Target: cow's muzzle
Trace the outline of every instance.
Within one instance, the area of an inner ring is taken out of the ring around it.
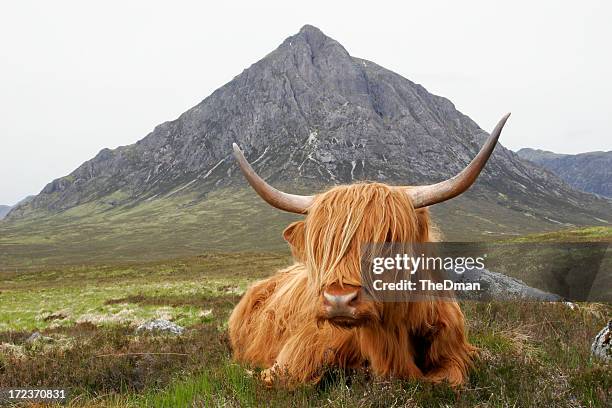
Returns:
[[[322,292],[321,299],[321,303],[317,318],[321,320],[327,321],[335,325],[345,327],[353,327],[362,324],[363,320],[360,312],[361,300],[361,291],[359,287],[345,284],[341,287],[338,285],[332,285],[328,287]]]

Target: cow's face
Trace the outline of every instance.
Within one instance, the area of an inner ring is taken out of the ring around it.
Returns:
[[[306,265],[309,275],[309,281],[317,311],[317,321],[327,321],[337,326],[354,327],[373,323],[381,319],[384,310],[383,305],[364,298],[361,288],[361,249],[363,244],[391,242],[422,242],[428,240],[429,224],[426,210],[414,210],[406,194],[396,188],[377,183],[370,183],[335,187],[329,191],[317,196],[304,221],[299,221],[292,224],[285,230],[284,237],[290,243],[294,257]]]

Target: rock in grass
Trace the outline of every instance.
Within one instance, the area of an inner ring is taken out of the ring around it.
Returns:
[[[25,342],[30,344],[40,342],[48,343],[54,341],[54,339],[42,335],[40,332],[37,331],[27,338]]]
[[[485,269],[473,269],[460,273],[456,272],[450,276],[457,282],[464,283],[479,283],[481,288],[481,292],[470,292],[468,291],[461,293],[462,298],[468,300],[479,300],[483,301],[500,300],[525,300],[558,302],[563,300],[560,296],[537,289],[529,286],[520,280],[503,274]]]
[[[137,333],[148,332],[159,332],[170,333],[179,335],[182,334],[185,329],[182,327],[174,323],[164,319],[154,319],[143,324],[137,327],[136,331]]]
[[[612,362],[612,320],[610,320],[607,325],[597,335],[591,347],[591,351],[594,356],[607,362]]]

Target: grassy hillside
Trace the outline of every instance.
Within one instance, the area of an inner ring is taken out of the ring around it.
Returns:
[[[281,236],[285,226],[298,217],[271,208],[260,200],[251,189],[221,189],[202,197],[191,195],[177,196],[146,202],[133,206],[112,206],[106,201],[82,205],[52,216],[45,214],[18,221],[0,221],[0,270],[44,267],[52,265],[110,263],[135,261],[139,262],[197,255],[207,250],[234,251],[277,251],[286,248]],[[449,241],[478,241],[520,236],[527,233],[557,230],[568,226],[535,217],[530,213],[520,212],[491,201],[483,200],[476,202],[474,197],[465,196],[433,207],[432,217]]]
[[[68,406],[157,407],[208,406],[290,406],[294,405],[329,406],[537,406],[609,406],[612,377],[609,367],[589,357],[590,342],[612,313],[612,308],[606,305],[582,304],[573,309],[561,304],[519,303],[467,303],[463,304],[471,341],[482,349],[467,385],[456,392],[443,385],[435,386],[419,381],[386,381],[372,379],[366,371],[349,376],[331,371],[324,385],[303,387],[292,391],[265,388],[241,366],[232,364],[226,331],[228,315],[248,284],[291,262],[288,253],[211,254],[171,261],[75,267],[57,267],[34,272],[4,272],[0,281],[0,388],[53,385],[67,388],[70,393]],[[170,319],[188,328],[183,336],[135,335],[134,325],[155,316]],[[35,329],[50,339],[32,344],[25,341]]]
[[[584,242],[612,242],[612,227],[591,227],[564,229],[557,231],[533,234],[509,239],[507,242],[526,242]]]
[[[532,234],[495,241],[488,246],[489,256],[486,264],[489,269],[521,280],[530,286],[573,299],[608,302],[612,302],[612,245],[612,227],[585,227],[564,229],[558,231]]]

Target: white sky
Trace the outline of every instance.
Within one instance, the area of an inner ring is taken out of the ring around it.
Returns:
[[[37,194],[48,181],[67,174],[103,148],[129,144],[139,140],[161,122],[175,118],[274,49],[308,22],[343,44],[352,55],[368,59],[425,86],[431,92],[449,98],[462,111],[488,131],[507,110],[513,113],[501,139],[506,148],[535,147],[566,153],[611,149],[612,103],[611,1],[365,1],[248,1],[196,2],[112,1],[96,2],[55,0],[34,2],[22,0],[2,3],[0,19],[0,204],[12,204],[29,194]]]

